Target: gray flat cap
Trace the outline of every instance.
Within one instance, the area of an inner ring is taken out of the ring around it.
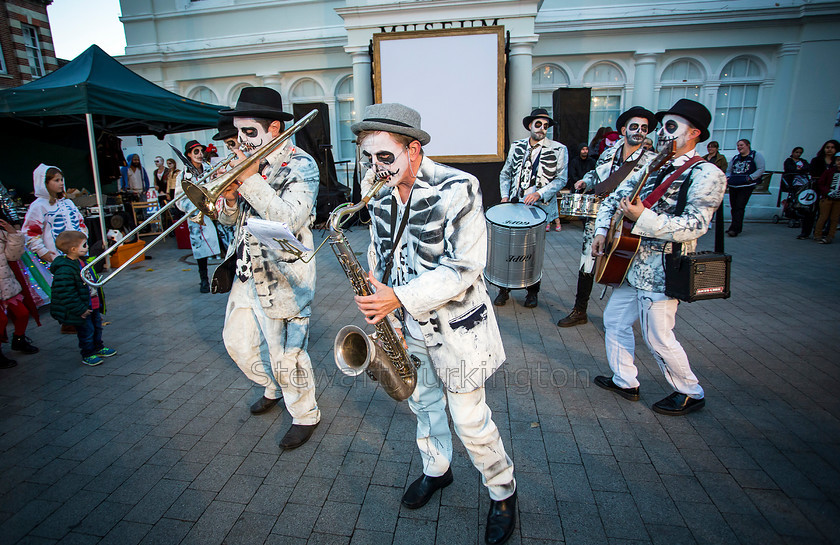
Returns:
[[[351,126],[352,132],[357,135],[363,131],[382,131],[405,135],[417,139],[422,146],[429,143],[431,139],[430,135],[421,129],[421,116],[416,110],[397,103],[386,103],[384,104],[375,104],[365,107],[364,120]]]

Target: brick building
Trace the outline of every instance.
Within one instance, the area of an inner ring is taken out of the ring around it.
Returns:
[[[52,0],[0,0],[0,88],[10,88],[22,85],[57,69],[59,65],[55,56],[47,9]]]

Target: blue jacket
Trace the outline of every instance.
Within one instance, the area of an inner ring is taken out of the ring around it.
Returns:
[[[138,154],[131,154],[126,159],[129,166],[120,167],[120,175],[121,175],[119,187],[120,190],[125,190],[129,189],[128,182],[128,170],[134,158]],[[143,183],[144,185],[143,190],[146,191],[150,188],[150,181],[145,169],[141,166],[139,167],[142,174]]]

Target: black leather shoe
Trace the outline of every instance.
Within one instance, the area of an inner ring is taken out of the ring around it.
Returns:
[[[738,235],[738,233],[730,230],[726,232],[728,236],[733,237],[737,237]]]
[[[537,293],[533,293],[529,292],[526,296],[523,306],[527,308],[534,308],[538,306],[538,297]]]
[[[276,405],[283,398],[271,399],[267,398],[263,396],[253,404],[252,404],[250,408],[250,412],[255,415],[265,413]]]
[[[210,285],[208,280],[206,279],[202,279],[200,283],[200,293],[210,293]]]
[[[444,488],[453,482],[453,475],[450,467],[443,475],[436,477],[431,477],[424,474],[410,485],[404,494],[402,500],[402,504],[409,509],[417,509],[423,506],[429,501],[436,490]]]
[[[660,414],[671,416],[681,416],[700,409],[705,406],[705,398],[696,399],[680,392],[675,392],[667,397],[657,402],[652,406],[652,410]]]
[[[497,501],[491,500],[487,520],[485,539],[485,543],[489,545],[500,545],[506,542],[512,534],[515,527],[516,519],[516,502],[517,494],[515,490],[513,495],[503,500]]]
[[[39,349],[31,344],[31,339],[23,335],[19,336],[15,335],[12,339],[11,345],[11,349],[17,351],[21,352],[25,354],[34,354],[39,352]]]
[[[299,447],[308,441],[318,424],[317,423],[313,425],[301,425],[293,424],[282,439],[279,444],[281,448],[289,450]]]
[[[494,300],[494,306],[504,306],[509,298],[509,290],[502,288],[499,293]]]
[[[14,367],[18,364],[16,361],[7,357],[0,351],[0,369],[6,369]]]
[[[569,315],[568,315],[557,322],[557,326],[562,327],[571,327],[588,323],[588,318],[585,310],[581,310],[577,308],[573,308]]]
[[[613,392],[631,401],[638,401],[640,398],[639,387],[631,388],[622,388],[615,384],[610,377],[602,376],[596,376],[593,383],[602,388]]]

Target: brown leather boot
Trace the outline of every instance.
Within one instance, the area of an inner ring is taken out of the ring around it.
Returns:
[[[562,327],[571,327],[579,325],[586,324],[588,321],[587,315],[585,310],[581,310],[575,307],[568,315],[557,322],[557,326]]]

